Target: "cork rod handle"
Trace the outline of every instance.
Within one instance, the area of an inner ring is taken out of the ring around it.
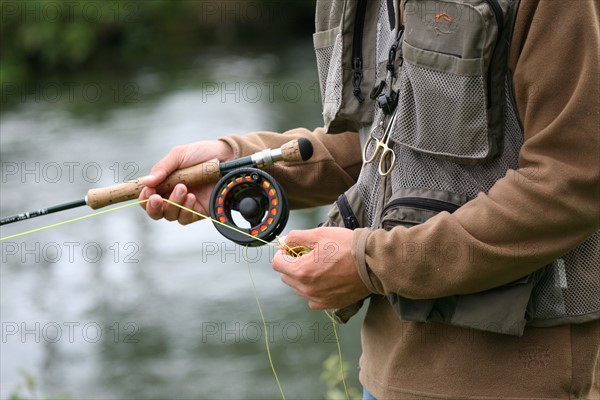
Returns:
[[[201,164],[175,171],[170,175],[156,188],[158,193],[163,195],[170,193],[178,183],[182,183],[188,186],[193,186],[206,183],[217,182],[221,177],[221,173],[218,160],[214,159]],[[138,198],[145,185],[143,183],[144,177],[126,182],[102,188],[92,189],[87,192],[86,200],[88,205],[93,209],[98,209],[110,205]]]
[[[156,188],[158,194],[164,195],[169,194],[178,183],[182,183],[189,187],[201,184],[216,182],[220,179],[223,173],[235,168],[252,165],[268,165],[273,162],[282,160],[288,162],[307,161],[313,154],[313,146],[307,139],[301,138],[286,143],[279,149],[272,150],[268,149],[250,156],[221,163],[216,159],[210,161],[173,172]],[[103,188],[93,189],[87,192],[86,202],[93,210],[113,204],[138,198],[141,191],[144,187],[143,183],[144,177]],[[269,160],[269,164],[263,164],[264,160]],[[262,156],[266,151],[266,159]]]

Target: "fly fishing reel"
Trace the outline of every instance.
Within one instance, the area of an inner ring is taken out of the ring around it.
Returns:
[[[248,246],[259,246],[271,241],[283,231],[289,215],[288,203],[285,193],[278,183],[267,173],[259,169],[247,167],[234,170],[222,177],[216,185],[211,195],[210,204],[210,215],[217,230],[225,237],[238,244]]]

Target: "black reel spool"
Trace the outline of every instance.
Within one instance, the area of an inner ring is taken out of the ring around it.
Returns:
[[[289,215],[288,202],[285,193],[278,183],[267,173],[259,169],[247,167],[234,170],[222,177],[216,185],[211,195],[210,204],[210,215],[213,220],[221,222],[225,226],[213,221],[216,228],[223,236],[240,245],[255,247],[270,242],[283,231]],[[242,227],[237,224],[233,217],[232,211],[237,212],[251,227]],[[237,230],[230,229],[226,226],[231,226]]]

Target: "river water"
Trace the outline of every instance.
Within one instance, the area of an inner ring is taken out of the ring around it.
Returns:
[[[73,399],[155,399],[162,398],[275,399],[281,397],[270,367],[264,341],[265,335],[247,269],[249,263],[266,318],[273,362],[287,398],[325,399],[328,386],[322,377],[325,360],[338,351],[331,324],[323,313],[309,310],[305,301],[295,296],[270,267],[273,250],[263,247],[250,249],[245,262],[244,249],[222,238],[211,224],[204,222],[185,227],[163,221],[150,221],[136,206],[2,242],[2,262],[0,270],[0,317],[2,324],[0,398],[19,392],[26,397],[24,373],[34,378],[38,390],[51,397],[66,395]],[[173,146],[227,134],[263,130],[281,131],[298,126],[314,127],[321,123],[313,51],[305,45],[289,47],[283,54],[258,53],[237,57],[208,50],[185,68],[174,70],[143,70],[131,78],[89,76],[42,83],[33,87],[10,86],[13,105],[0,114],[1,216],[5,216],[81,198],[90,188],[108,185],[142,175]],[[351,386],[358,387],[359,317],[340,329],[340,341]],[[91,210],[82,208],[1,227],[2,237],[89,214]],[[315,227],[324,217],[326,208],[293,211],[286,230]]]

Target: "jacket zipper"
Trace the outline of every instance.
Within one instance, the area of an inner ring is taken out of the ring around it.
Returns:
[[[353,211],[345,194],[341,194],[336,202],[341,215],[343,219],[344,225],[347,228],[353,230],[360,227],[360,225],[356,216]]]
[[[400,206],[417,208],[437,212],[441,212],[445,211],[452,213],[457,210],[461,206],[455,204],[439,200],[431,199],[427,198],[410,197],[402,198],[394,200],[385,207],[383,211],[382,215],[386,215],[391,209]]]
[[[357,9],[355,19],[353,39],[352,60],[353,82],[353,94],[361,104],[365,99],[362,95],[360,86],[361,86],[363,75],[363,57],[362,53],[363,35],[366,12],[367,0],[358,0]]]

